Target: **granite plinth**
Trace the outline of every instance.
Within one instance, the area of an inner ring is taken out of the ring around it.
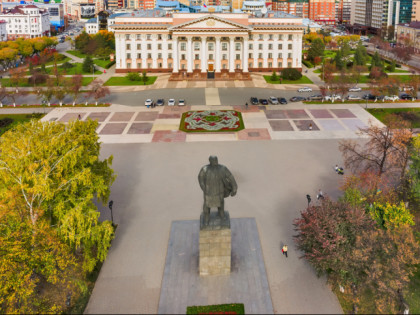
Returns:
[[[212,211],[214,212],[210,212],[210,218],[208,226],[204,224],[204,214],[202,213],[200,217],[200,231],[203,230],[213,230],[230,229],[230,216],[228,211],[225,211],[224,217],[223,219],[219,216],[217,210],[216,212]]]

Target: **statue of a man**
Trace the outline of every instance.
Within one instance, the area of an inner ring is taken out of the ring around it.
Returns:
[[[213,206],[218,208],[218,215],[223,219],[225,214],[224,211],[224,198],[231,196],[235,196],[237,191],[237,183],[228,168],[223,165],[218,164],[218,160],[216,156],[210,156],[209,158],[210,164],[202,167],[198,176],[199,183],[204,195],[204,203],[203,207],[204,219],[204,224],[208,226],[210,217],[210,210]]]

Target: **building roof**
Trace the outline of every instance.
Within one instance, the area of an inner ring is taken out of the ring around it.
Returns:
[[[85,22],[88,23],[92,23],[96,24],[98,22],[97,19],[98,18],[92,18],[87,21]]]
[[[112,14],[107,18],[109,19],[113,19],[117,17],[125,15],[129,16],[131,14],[129,13],[123,12],[125,13],[116,13]]]

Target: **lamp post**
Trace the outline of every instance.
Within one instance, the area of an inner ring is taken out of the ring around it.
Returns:
[[[308,203],[308,209],[311,201],[311,197],[308,193],[306,196]]]
[[[113,220],[113,214],[112,210],[113,204],[113,200],[110,200],[108,205],[111,212],[111,220],[113,225],[114,225]]]

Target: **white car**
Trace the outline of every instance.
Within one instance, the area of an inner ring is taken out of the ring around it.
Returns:
[[[145,102],[145,106],[152,106],[153,101],[151,99],[147,99]]]
[[[415,89],[411,86],[407,86],[400,88],[400,91],[412,91]]]
[[[298,92],[312,92],[312,88],[308,87],[302,87],[304,88],[300,88],[299,87]]]
[[[185,100],[184,99],[180,99],[178,103],[178,106],[185,106]]]
[[[175,104],[175,99],[169,99],[168,102],[168,106],[174,106]]]
[[[279,103],[278,99],[276,97],[270,96],[269,99],[270,103],[274,105],[278,105]]]
[[[399,96],[395,95],[390,95],[392,96],[384,96],[383,101],[391,101],[395,102],[395,101],[399,100]]]
[[[348,95],[347,99],[350,100],[361,100],[361,97],[357,95]]]
[[[349,92],[359,92],[363,90],[359,87],[353,87],[349,89]]]
[[[329,95],[325,96],[324,100],[328,101],[331,100],[341,100],[341,96],[340,95],[332,94],[334,95]]]

